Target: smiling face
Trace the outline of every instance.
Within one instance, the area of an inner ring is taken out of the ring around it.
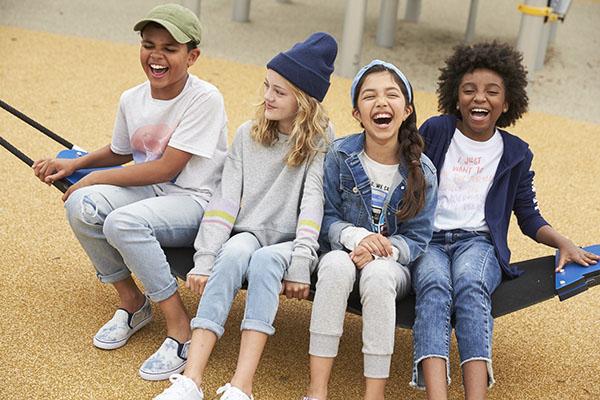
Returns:
[[[189,52],[186,44],[178,43],[167,30],[155,24],[149,24],[142,30],[142,39],[140,53],[140,61],[143,69],[151,85],[151,93],[153,98],[163,100],[168,100],[174,98],[182,91],[188,76],[187,70],[189,66],[193,65],[199,56],[200,52],[196,47]]]
[[[485,141],[492,137],[494,133],[497,120],[502,114],[508,110],[504,83],[502,77],[492,70],[486,69],[476,69],[471,72],[465,73],[461,80],[458,90],[458,108],[462,118],[457,124],[458,129],[466,136],[477,141]]]
[[[298,111],[298,102],[291,85],[287,80],[278,73],[270,69],[267,69],[264,85],[265,118],[269,120],[278,122],[278,129],[281,133],[290,134],[292,125]]]
[[[407,104],[398,82],[394,78],[391,72],[387,71],[371,73],[365,77],[358,93],[356,105],[353,111],[354,118],[358,120],[364,128],[367,136],[367,146],[371,142],[380,146],[386,146],[391,145],[395,148],[398,144],[397,136],[402,123],[412,112],[412,106]]]

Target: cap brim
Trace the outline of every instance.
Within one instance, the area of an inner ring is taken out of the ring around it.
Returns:
[[[144,19],[135,24],[134,31],[139,31],[141,32],[146,25],[151,22],[157,23],[165,28],[172,36],[178,43],[184,44],[189,42],[193,40],[176,26],[168,21],[161,19],[153,18],[148,19]]]

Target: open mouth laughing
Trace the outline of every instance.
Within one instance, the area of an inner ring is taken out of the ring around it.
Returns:
[[[168,67],[162,65],[156,64],[149,64],[150,69],[151,73],[154,77],[159,78],[165,75],[169,69]]]
[[[380,112],[373,115],[372,120],[374,121],[375,125],[381,128],[386,128],[392,122],[393,116],[391,113],[384,112]]]
[[[470,113],[471,117],[476,120],[480,120],[484,119],[489,115],[490,111],[486,109],[482,108],[471,108]]]

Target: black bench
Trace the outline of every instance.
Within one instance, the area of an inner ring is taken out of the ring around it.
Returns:
[[[493,303],[492,316],[499,317],[549,299],[555,296],[554,279],[554,256],[546,256],[514,263],[519,268],[525,272],[516,279],[505,279],[493,294],[492,299]],[[185,280],[187,273],[193,265],[194,248],[164,248],[165,252],[173,274],[177,277]],[[397,302],[396,315],[396,324],[400,327],[410,329],[413,325],[415,314],[415,295],[410,295]],[[361,315],[361,306],[357,284],[348,300],[348,311],[357,314]],[[313,297],[317,275],[313,273],[310,300]]]

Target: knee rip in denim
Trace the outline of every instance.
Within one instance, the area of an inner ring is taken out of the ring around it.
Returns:
[[[105,217],[100,214],[98,203],[105,200],[102,196],[94,193],[90,193],[83,196],[79,201],[81,220],[86,223],[92,225],[103,225]]]

